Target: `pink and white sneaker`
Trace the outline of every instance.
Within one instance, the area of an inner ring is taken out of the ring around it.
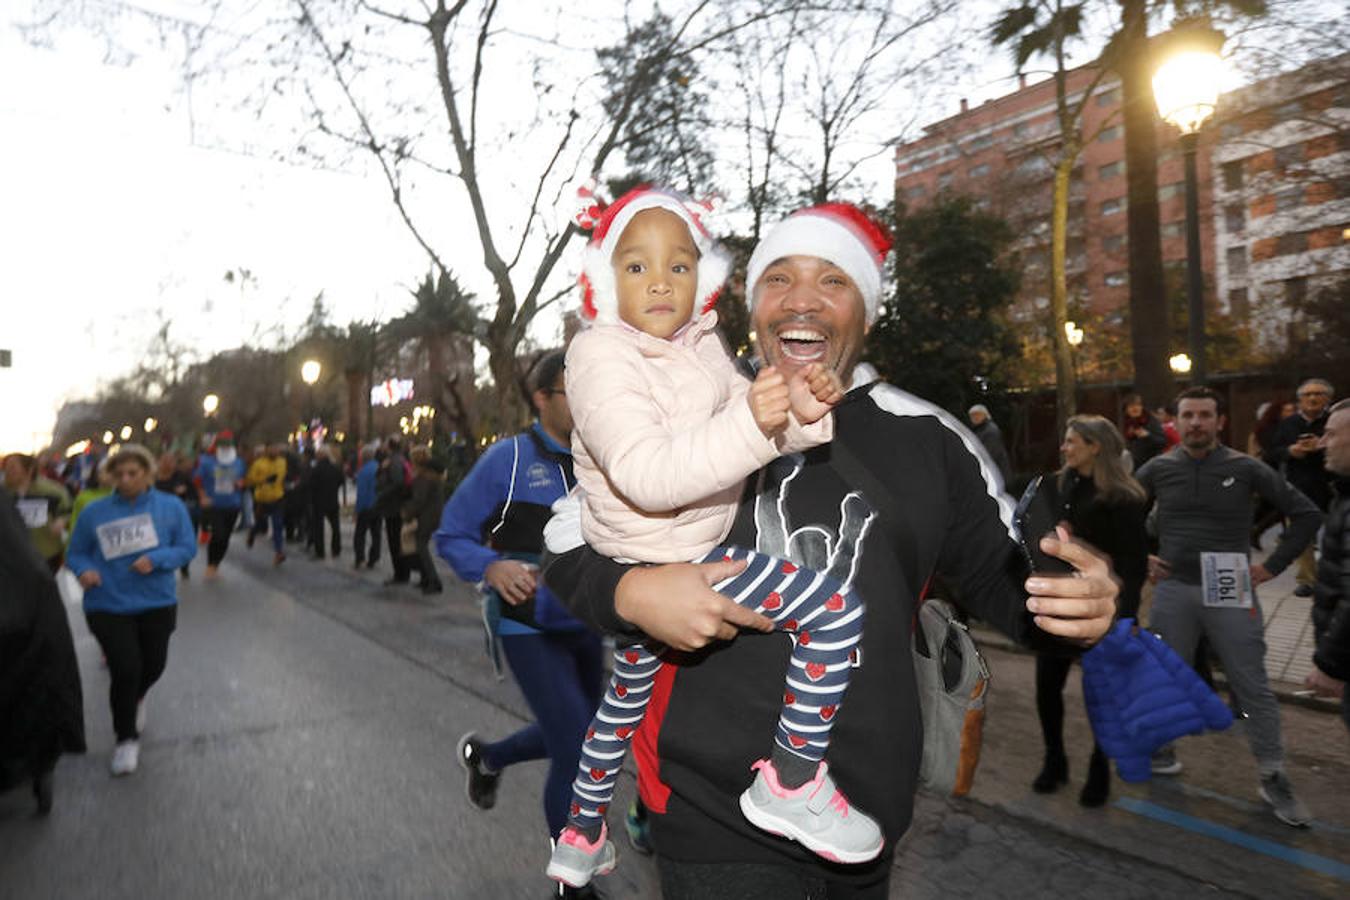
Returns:
[[[601,833],[594,843],[589,842],[581,832],[570,826],[564,828],[555,845],[546,872],[549,878],[573,888],[582,888],[596,876],[610,873],[616,866],[617,852],[613,844],[608,839],[607,826],[602,824]]]
[[[822,857],[839,863],[862,863],[876,858],[882,850],[884,838],[878,823],[868,815],[852,807],[845,796],[836,787],[824,761],[820,763],[814,779],[795,789],[789,789],[781,785],[772,761],[765,759],[755,763],[751,770],[757,770],[756,778],[740,797],[740,806],[744,815],[751,823],[768,832],[795,840]]]

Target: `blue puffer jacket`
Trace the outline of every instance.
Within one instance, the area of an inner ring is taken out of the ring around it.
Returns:
[[[151,489],[130,500],[117,493],[90,503],[78,519],[67,551],[66,564],[78,576],[91,569],[99,573],[102,584],[84,591],[85,611],[133,614],[177,603],[175,578],[177,570],[191,561],[197,550],[194,530],[184,504],[174,495]],[[143,575],[130,567],[142,555],[146,555],[154,566],[149,573]]]
[[[1145,781],[1150,777],[1150,757],[1158,748],[1184,735],[1225,729],[1233,722],[1230,710],[1161,638],[1143,629],[1135,630],[1134,620],[1127,618],[1119,620],[1105,638],[1082,658],[1083,678],[1086,707],[1097,741],[1107,755],[1116,761],[1119,776],[1126,782]]]

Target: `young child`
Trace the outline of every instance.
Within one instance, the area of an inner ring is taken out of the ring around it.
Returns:
[[[718,318],[712,308],[730,266],[700,222],[700,206],[668,191],[639,187],[592,217],[598,220],[585,256],[583,313],[591,325],[572,341],[566,359],[566,390],[574,420],[573,449],[583,535],[594,550],[621,561],[653,563],[747,559],[746,571],[714,589],[770,618],[795,644],[771,756],[754,764],[757,775],[739,802],[746,819],[768,832],[790,837],[827,859],[855,864],[875,858],[884,843],[879,825],[840,795],[823,760],[861,636],[863,604],[845,585],[781,559],[721,545],[732,525],[745,478],[778,457],[830,441],[834,427],[830,409],[844,397],[837,374],[816,363],[788,383],[774,368],[761,369],[753,384],[739,373],[714,329]],[[577,888],[612,870],[617,856],[603,821],[629,740],[644,716],[663,647],[639,643],[616,648],[613,677],[584,743],[568,824],[557,841],[547,872],[556,880]]]

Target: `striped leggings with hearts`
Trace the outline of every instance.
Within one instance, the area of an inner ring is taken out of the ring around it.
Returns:
[[[777,558],[738,548],[717,548],[699,562],[746,558],[748,565],[743,573],[713,586],[716,591],[772,619],[777,629],[793,638],[793,646],[775,738],[776,745],[806,760],[819,761],[825,756],[832,727],[857,658],[855,650],[861,636],[864,610],[860,597],[830,577]],[[663,648],[657,643],[618,646],[614,659],[614,671],[600,707],[586,734],[569,813],[569,823],[587,833],[595,830],[606,814],[629,741],[643,720]]]

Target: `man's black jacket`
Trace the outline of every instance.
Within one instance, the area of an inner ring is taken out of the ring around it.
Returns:
[[[1339,477],[1335,484],[1335,495],[1326,520],[1315,588],[1313,616],[1317,643],[1314,661],[1318,668],[1331,677],[1350,682],[1350,477]]]

